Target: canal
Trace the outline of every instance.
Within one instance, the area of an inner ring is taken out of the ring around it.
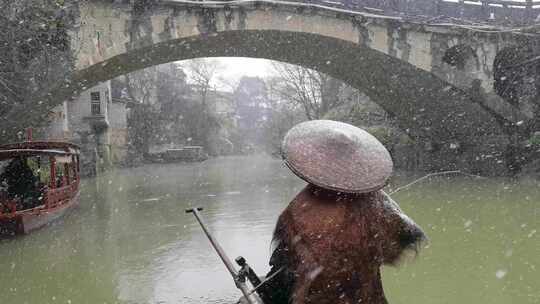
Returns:
[[[80,207],[53,225],[26,236],[0,241],[0,303],[226,303],[234,303],[239,295],[227,273],[193,217],[183,212],[188,207],[203,206],[205,219],[231,257],[243,255],[262,276],[267,270],[272,230],[278,215],[304,183],[294,176],[277,160],[262,156],[220,158],[193,164],[149,165],[137,168],[116,170],[98,178],[83,180]],[[523,180],[518,182],[460,177],[438,177],[400,192],[394,196],[406,213],[424,228],[431,240],[415,259],[407,259],[399,268],[385,267],[383,275],[385,289],[390,303],[493,303],[540,303],[540,186],[538,181]]]

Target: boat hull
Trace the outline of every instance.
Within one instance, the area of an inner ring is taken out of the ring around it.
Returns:
[[[34,230],[38,229],[56,220],[61,217],[72,208],[78,205],[80,196],[80,192],[78,191],[65,203],[60,205],[55,208],[38,210],[27,213],[17,214],[9,218],[0,218],[0,235],[14,235],[27,234]]]
[[[3,182],[7,187],[0,188],[0,236],[10,235],[25,234],[42,227],[62,216],[79,202],[80,166],[80,150],[78,146],[67,142],[41,141],[28,141],[12,144],[0,145],[0,161],[10,162],[0,172]],[[28,164],[28,159],[32,159],[32,167]],[[44,168],[48,168],[48,173],[40,170]],[[39,190],[39,199],[37,195]]]

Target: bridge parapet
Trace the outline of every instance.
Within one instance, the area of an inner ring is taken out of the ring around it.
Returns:
[[[533,0],[521,1],[499,0],[477,0],[471,1],[457,0],[459,1],[439,0],[434,1],[426,0],[416,0],[412,1],[402,0],[397,1],[400,5],[397,9],[406,13],[413,14],[422,14],[436,16],[445,16],[480,22],[528,24],[533,22],[540,12],[540,1]]]
[[[364,11],[387,14],[388,15],[407,15],[412,18],[423,17],[431,18],[436,17],[445,17],[461,19],[462,21],[485,22],[501,24],[510,24],[521,25],[533,23],[540,14],[540,0],[523,0],[521,1],[511,0],[413,0],[310,0],[306,1],[296,1],[356,11]]]

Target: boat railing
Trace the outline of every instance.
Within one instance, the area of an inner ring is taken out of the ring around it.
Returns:
[[[6,198],[0,199],[0,215],[9,217],[13,217],[17,214],[24,214],[38,212],[45,210],[53,209],[69,202],[77,190],[79,182],[79,180],[75,180],[70,184],[53,189],[47,188],[43,188],[43,198],[44,204],[39,205],[33,208],[22,210],[17,210],[18,199],[10,199]]]
[[[77,190],[79,181],[77,180],[72,183],[68,185],[57,188],[52,189],[48,189],[45,194],[46,195],[45,200],[45,209],[53,209],[68,202],[76,191]]]
[[[0,195],[0,215],[14,215],[17,211],[17,201],[18,200],[5,198]]]

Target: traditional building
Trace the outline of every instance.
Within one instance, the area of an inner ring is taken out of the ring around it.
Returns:
[[[81,93],[78,98],[67,101],[53,109],[50,115],[51,121],[47,130],[47,137],[51,140],[65,140],[73,142],[81,146],[82,164],[83,175],[95,175],[97,171],[108,167],[112,164],[122,164],[125,160],[127,148],[127,136],[126,107],[127,99],[119,97],[112,98],[111,81],[106,81]]]

